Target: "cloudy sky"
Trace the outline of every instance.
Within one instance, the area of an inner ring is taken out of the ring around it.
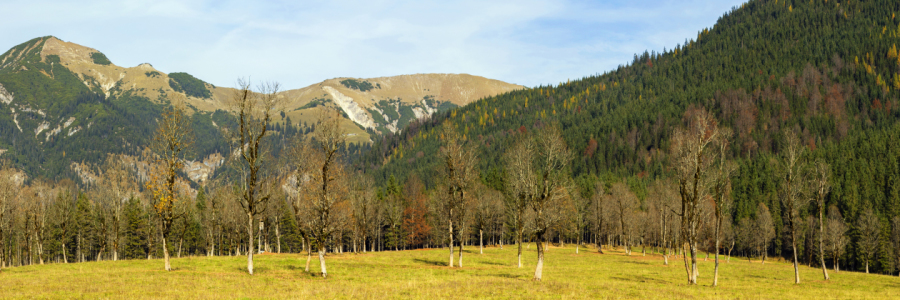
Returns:
[[[635,53],[672,47],[696,36],[700,29],[713,26],[718,18],[743,2],[739,0],[627,1],[520,0],[506,1],[234,1],[161,0],[63,1],[4,0],[0,4],[0,44],[1,52],[35,37],[50,35],[99,50],[117,65],[128,67],[147,62],[163,72],[187,72],[215,85],[232,86],[238,77],[249,77],[254,81],[279,81],[286,89],[300,88],[335,76],[364,78],[419,73],[467,73],[529,86],[557,83],[607,71],[630,61]]]

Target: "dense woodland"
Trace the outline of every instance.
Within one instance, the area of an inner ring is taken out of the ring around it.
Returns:
[[[82,146],[67,142],[39,154],[22,150],[37,146],[18,136],[11,120],[1,120],[0,133],[16,155],[46,155],[46,165],[16,157],[7,162],[0,188],[0,242],[3,266],[55,262],[193,255],[247,255],[251,275],[253,252],[317,252],[324,273],[327,252],[359,252],[447,246],[450,266],[463,266],[462,247],[517,245],[535,241],[540,258],[534,279],[541,279],[544,243],[591,244],[596,252],[619,246],[628,251],[655,252],[682,258],[689,282],[697,283],[696,259],[701,256],[739,256],[750,260],[783,259],[826,269],[898,274],[900,267],[900,59],[896,45],[900,40],[900,3],[892,1],[751,1],[723,15],[715,26],[671,49],[635,55],[633,62],[601,75],[494,96],[414,122],[396,134],[386,133],[371,146],[348,145],[330,113],[315,124],[295,124],[264,109],[278,88],[235,96],[241,114],[194,114],[171,125],[205,137],[174,148],[158,147],[164,137],[166,120],[119,128],[113,133],[98,132]],[[30,69],[46,69],[63,78],[55,81],[0,72],[0,83],[8,87],[28,84],[70,100],[53,109],[88,111],[87,105],[126,112],[107,115],[140,118],[180,115],[169,105],[152,106],[149,101],[123,93],[116,103],[85,88],[57,87],[68,71],[49,62],[31,61]],[[187,183],[177,164],[212,152],[237,153],[205,184]],[[69,163],[88,156],[98,180],[68,180]],[[128,149],[97,148],[113,137],[127,134],[146,138]],[[154,163],[141,165],[117,154],[141,155]],[[39,175],[16,182],[15,168]],[[94,122],[118,122],[115,117],[96,116]],[[212,129],[208,119],[229,130]]]

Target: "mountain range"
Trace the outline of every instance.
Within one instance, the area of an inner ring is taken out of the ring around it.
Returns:
[[[135,156],[146,146],[159,113],[175,94],[182,95],[198,136],[203,137],[192,157],[199,163],[205,160],[218,161],[213,155],[225,152],[226,144],[217,129],[219,123],[226,123],[230,111],[229,102],[235,90],[210,84],[189,74],[180,72],[164,73],[147,62],[130,68],[113,64],[101,51],[49,36],[33,39],[10,49],[0,57],[0,154],[33,175],[55,178],[78,169],[67,163],[97,162],[110,153],[120,153]],[[465,105],[482,98],[524,88],[518,85],[466,74],[414,74],[364,79],[356,78],[334,78],[302,88],[278,92],[284,98],[280,123],[296,127],[308,126],[314,123],[323,108],[330,107],[340,110],[346,119],[343,123],[350,142],[370,143],[375,135],[396,132],[413,120],[426,117],[438,112]],[[215,163],[206,162],[194,167],[208,174],[215,167]]]

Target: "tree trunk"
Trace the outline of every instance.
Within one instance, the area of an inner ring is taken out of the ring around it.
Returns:
[[[867,274],[869,274],[869,262],[867,258],[865,265],[866,273]]]
[[[669,262],[668,261],[668,254],[669,250],[668,248],[667,241],[665,242],[664,243],[663,255],[664,259],[664,265],[668,266]]]
[[[798,265],[797,252],[795,243],[792,239],[793,259],[793,265],[795,273],[795,284],[799,284],[800,282],[799,272]],[[792,233],[792,238],[793,240],[794,236]]]
[[[306,246],[305,244],[308,256],[307,254],[307,259],[305,269],[305,270],[308,274],[310,272],[311,252],[311,243],[309,243],[308,238],[304,238],[305,242],[306,240]]]
[[[716,218],[715,223],[716,228],[715,229],[715,259],[714,278],[712,286],[716,288],[718,280],[719,262],[719,249],[720,245],[721,223],[721,215]]]
[[[276,224],[275,228],[277,243],[277,253],[281,253],[281,237],[279,228],[280,226],[280,222],[279,224],[278,219],[277,216],[275,220]]]
[[[63,262],[67,264],[68,262],[66,250],[66,244],[65,242],[61,242],[62,246]],[[0,262],[2,262],[2,257],[0,257]],[[63,237],[62,240],[65,240],[65,237]],[[1,242],[3,240],[1,239],[0,239]],[[0,252],[2,252],[1,250]],[[0,255],[2,255],[1,253]]]
[[[259,251],[258,254],[263,252],[264,250],[262,241],[263,229],[263,221],[260,221],[259,224],[259,232],[257,236],[258,242],[258,247],[257,251]],[[252,235],[251,237],[251,244],[252,242]]]
[[[689,280],[689,284],[691,284],[691,278],[693,277],[689,262],[687,258],[687,255],[682,255],[684,262],[684,266]],[[685,250],[688,246],[688,244],[684,243],[681,248],[682,248],[683,254],[687,251]]]
[[[542,272],[544,256],[544,247],[543,245],[540,237],[539,236],[536,240],[537,249],[538,253],[538,260],[537,265],[535,271],[534,280],[540,281],[542,278]]]
[[[459,241],[458,265],[461,269],[463,266],[463,240],[462,240]]]
[[[835,272],[839,272],[838,257],[837,255],[834,255],[834,268]]]
[[[518,256],[518,268],[522,268],[522,250],[523,252],[522,245],[522,235],[520,230],[518,234],[517,232],[517,237],[518,253],[517,258]]]
[[[171,271],[170,259],[167,244],[166,238],[164,237],[163,237],[162,241],[164,260],[165,270],[167,271]]]
[[[453,256],[454,252],[453,247],[453,225],[451,220],[449,223],[449,247],[448,247],[450,251],[449,262],[448,266],[453,267]]]
[[[715,263],[714,278],[712,286],[714,287],[717,286],[718,277],[719,265],[719,243],[718,234],[718,230],[717,228],[717,233],[715,255]]]
[[[480,254],[483,254],[483,245],[484,247],[483,238],[483,230],[479,229],[479,233],[480,247]]]
[[[254,253],[253,244],[253,230],[254,232],[253,223],[253,215],[250,213],[248,213],[248,233],[249,237],[248,241],[247,258],[248,264],[247,268],[250,275],[253,275],[253,251]]]
[[[824,233],[823,212],[822,205],[820,205],[819,210],[819,223],[820,227],[819,242],[819,248],[820,262],[823,272],[824,280],[828,281],[830,279],[827,270],[825,263],[824,254],[824,244],[823,239]]]
[[[323,278],[327,278],[327,272],[325,258],[325,249],[324,245],[320,245],[318,253],[319,257],[321,273],[323,277]]]

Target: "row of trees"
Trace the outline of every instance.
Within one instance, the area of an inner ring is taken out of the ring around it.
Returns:
[[[166,270],[170,270],[170,249],[180,255],[248,255],[248,272],[253,273],[253,253],[268,251],[307,252],[307,272],[314,247],[323,277],[327,276],[325,257],[328,251],[341,252],[351,244],[353,252],[446,245],[450,250],[449,265],[462,267],[463,246],[476,239],[483,248],[486,232],[489,244],[517,243],[519,268],[524,241],[535,241],[538,257],[534,278],[540,281],[548,242],[594,243],[601,253],[605,247],[622,246],[630,256],[636,246],[660,252],[668,265],[669,254],[682,252],[689,283],[697,284],[697,261],[702,251],[715,254],[716,266],[712,284],[717,284],[720,251],[765,258],[771,250],[776,231],[769,206],[760,202],[755,215],[732,222],[729,185],[736,169],[726,154],[730,133],[702,108],[687,112],[684,126],[675,131],[671,151],[676,160],[674,179],[654,179],[643,196],[633,182],[617,180],[595,180],[585,188],[569,176],[568,163],[573,158],[556,124],[543,124],[517,130],[514,144],[505,152],[503,185],[498,189],[489,186],[475,167],[478,162],[470,143],[450,121],[442,126],[442,148],[441,185],[429,191],[413,176],[402,186],[393,177],[381,190],[370,176],[348,170],[340,149],[345,140],[336,111],[322,118],[311,137],[299,141],[282,160],[265,155],[266,112],[274,111],[278,100],[273,93],[252,93],[246,83],[236,101],[262,101],[246,105],[239,119],[245,126],[235,134],[238,145],[228,171],[193,194],[189,184],[179,179],[183,150],[190,146],[190,128],[177,110],[164,113],[154,142],[153,163],[143,164],[123,156],[109,156],[96,176],[80,187],[68,180],[52,183],[34,180],[25,185],[24,175],[8,167],[3,169],[0,184],[0,241],[3,265],[163,256]],[[823,205],[828,192],[829,166],[813,158],[793,132],[788,130],[784,153],[775,163],[782,180],[780,198],[796,271],[802,257],[821,266],[827,280],[826,256],[837,271],[840,257],[847,251],[851,234],[858,234],[856,250],[869,260],[900,242],[900,220],[892,221],[889,238],[884,238],[882,222],[870,208],[853,224],[846,224],[837,207]]]

